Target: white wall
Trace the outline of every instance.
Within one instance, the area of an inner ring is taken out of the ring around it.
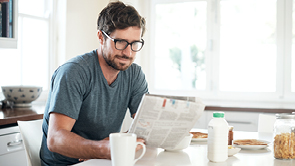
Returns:
[[[66,5],[66,12],[62,13],[65,14],[65,19],[63,23],[59,23],[59,32],[58,36],[66,38],[65,40],[59,39],[59,48],[57,48],[58,52],[58,61],[56,65],[57,66],[61,65],[67,60],[78,55],[83,54],[97,48],[99,44],[96,34],[96,29],[98,15],[101,10],[109,3],[109,0],[87,0],[83,1],[79,0],[67,0]]]
[[[151,28],[151,21],[149,13],[150,7],[150,0],[120,0],[123,2],[128,5],[131,5],[136,8],[136,9],[142,17],[144,17],[146,21],[146,30],[144,35],[143,38],[145,41],[143,49],[139,52],[137,54],[136,58],[135,63],[139,64],[142,68],[145,74],[148,83],[150,82],[149,75],[150,75],[149,66],[151,55],[150,57],[151,51],[150,46],[151,41],[150,37],[152,29]]]

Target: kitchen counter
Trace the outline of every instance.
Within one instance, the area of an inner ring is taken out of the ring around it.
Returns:
[[[32,107],[24,108],[19,108],[7,109],[9,108],[4,109],[0,109],[0,128],[4,127],[8,125],[13,125],[17,123],[17,120],[31,120],[42,119],[45,108],[45,104],[43,103],[39,103],[37,104],[33,104]],[[291,107],[291,108],[280,107],[272,108],[262,107],[260,106],[244,107],[225,105],[214,105],[211,103],[212,105],[207,104],[209,103],[204,103],[207,105],[204,110],[211,111],[225,111],[246,112],[252,112],[273,113],[290,113],[295,112],[295,108]]]
[[[205,110],[227,111],[248,112],[272,113],[290,113],[295,112],[295,101],[285,102],[272,101],[274,102],[268,101],[240,101],[220,100],[202,100],[203,102],[206,106]]]
[[[1,128],[12,125],[16,125],[18,120],[26,121],[27,120],[31,120],[42,119],[45,108],[45,104],[34,104],[30,107],[20,108],[7,108],[1,109],[0,107],[0,128]]]
[[[228,111],[245,112],[253,112],[270,113],[290,113],[295,112],[295,108],[270,108],[252,107],[242,107],[224,106],[211,106],[209,105],[205,107],[205,110],[223,111]]]

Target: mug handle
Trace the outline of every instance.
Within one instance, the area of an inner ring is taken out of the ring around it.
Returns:
[[[141,158],[142,158],[146,151],[146,147],[145,144],[144,144],[141,142],[137,142],[137,146],[139,144],[143,146],[143,150],[140,156],[134,160],[134,164]]]

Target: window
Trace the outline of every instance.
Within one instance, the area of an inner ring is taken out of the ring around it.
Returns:
[[[218,1],[206,0],[175,0],[171,1],[163,0],[152,0],[150,5],[151,27],[151,50],[152,56],[150,62],[149,87],[151,93],[155,93],[196,96],[211,99],[227,99],[277,101],[294,101],[295,93],[295,25],[295,9],[295,1],[290,4],[290,1],[286,0],[279,1],[275,0],[222,0]],[[291,19],[293,14],[293,22]]]
[[[222,91],[245,92],[276,92],[276,57],[277,53],[276,42],[276,0],[249,0],[245,1],[241,0],[222,0],[220,4],[220,36],[219,69],[219,90]],[[264,7],[266,3],[268,7]]]
[[[52,1],[48,0],[18,0],[18,7],[19,11],[18,16],[18,45],[17,49],[0,49],[0,60],[1,62],[0,67],[1,73],[0,86],[9,85],[35,85],[43,87],[43,91],[47,90],[49,81],[49,77],[50,47],[51,22],[52,4],[51,6]]]
[[[155,89],[178,90],[188,90],[195,89],[204,90],[206,87],[206,79],[204,55],[205,55],[206,43],[207,37],[206,35],[207,31],[206,24],[207,20],[206,15],[207,12],[206,7],[206,2],[187,2],[183,3],[159,4],[155,7],[156,18],[155,23],[155,72]],[[184,14],[187,17],[183,17]],[[168,85],[167,82],[171,82]]]

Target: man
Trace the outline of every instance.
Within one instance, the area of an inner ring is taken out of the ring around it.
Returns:
[[[100,45],[98,49],[80,56],[75,57],[58,68],[52,76],[51,87],[44,115],[43,127],[43,134],[44,132],[40,154],[42,165],[68,165],[78,163],[80,159],[103,158],[110,159],[110,147],[108,137],[111,132],[119,132],[127,109],[128,107],[133,118],[134,117],[142,97],[148,90],[147,83],[144,75],[140,67],[132,62],[135,58],[136,52],[140,51],[144,43],[142,37],[145,30],[145,21],[132,6],[127,6],[121,2],[113,2],[103,9],[100,14],[97,22],[98,28],[97,34]],[[144,141],[138,138],[138,141]],[[143,147],[137,147],[138,150]]]

